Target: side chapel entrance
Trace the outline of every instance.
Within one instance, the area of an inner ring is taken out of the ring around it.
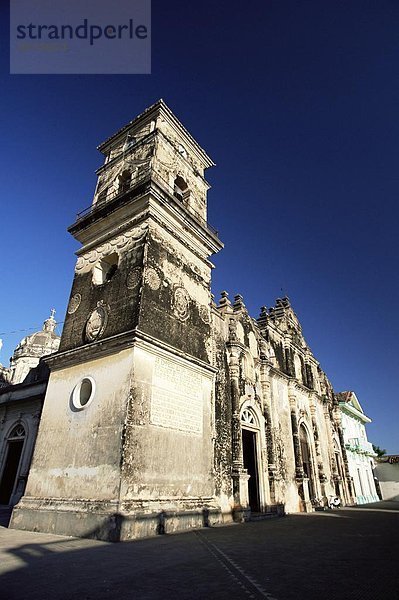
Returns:
[[[260,512],[259,474],[258,465],[258,428],[253,413],[248,409],[244,409],[241,418],[242,443],[244,467],[247,471],[249,476],[248,485],[248,491],[249,505],[252,512]]]
[[[25,428],[21,425],[16,425],[8,436],[7,443],[5,463],[0,483],[0,504],[7,505],[9,504],[13,493],[19,469],[21,457],[25,439]]]

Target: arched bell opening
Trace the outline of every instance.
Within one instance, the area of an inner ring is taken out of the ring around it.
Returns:
[[[132,176],[131,172],[128,170],[124,170],[120,175],[118,179],[118,194],[123,193],[129,190],[131,186],[131,182]]]
[[[187,183],[181,176],[177,176],[174,181],[174,195],[181,203],[187,204],[189,199],[190,193]]]

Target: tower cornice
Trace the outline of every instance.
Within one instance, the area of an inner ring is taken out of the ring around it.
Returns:
[[[192,136],[167,105],[162,98],[160,99],[102,143],[96,148],[105,155],[109,149],[120,142],[128,132],[133,131],[136,127],[140,127],[146,122],[162,117],[166,119],[170,124],[184,139],[190,146],[191,150],[195,153],[200,161],[204,164],[204,168],[208,168],[216,165],[213,161]]]
[[[112,200],[99,206],[93,205],[86,213],[81,216],[68,228],[69,232],[86,247],[79,252],[85,250],[87,246],[97,242],[101,236],[98,232],[97,223],[105,223],[104,219],[112,214],[114,225],[111,230],[107,225],[107,237],[113,236],[114,231],[125,228],[134,221],[139,223],[149,216],[145,212],[145,208],[151,206],[151,212],[157,214],[157,205],[167,212],[171,220],[176,220],[182,229],[182,233],[186,229],[206,246],[210,254],[216,253],[223,248],[223,244],[219,239],[217,233],[208,222],[188,209],[172,195],[154,173],[150,173],[147,179],[132,189],[129,193],[117,196]],[[118,212],[121,216],[117,220]]]

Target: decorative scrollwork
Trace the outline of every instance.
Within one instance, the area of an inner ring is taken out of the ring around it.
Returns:
[[[20,439],[25,437],[25,430],[22,424],[17,424],[12,430],[9,435],[7,439]]]
[[[67,310],[68,314],[72,314],[76,312],[80,305],[81,301],[81,294],[78,293],[71,297]]]
[[[209,309],[207,306],[203,305],[201,305],[199,309],[199,312],[201,320],[206,324],[209,324],[211,321]]]
[[[103,333],[106,327],[108,319],[108,311],[101,300],[97,305],[97,306],[92,312],[89,316],[85,328],[85,336],[88,341],[94,341],[100,337]]]
[[[145,276],[145,280],[148,285],[151,289],[155,291],[159,289],[161,282],[161,281],[160,277],[155,269],[151,268],[147,268],[146,271]]]
[[[98,260],[107,255],[117,252],[119,254],[122,252],[126,252],[131,249],[137,244],[141,243],[145,237],[147,230],[146,225],[141,225],[125,233],[86,253],[78,258],[75,268],[75,273],[82,274],[90,271]]]
[[[135,267],[129,271],[126,280],[126,287],[129,289],[133,289],[137,287],[140,282],[141,276],[141,268],[139,267]]]
[[[173,309],[174,313],[179,319],[183,321],[187,319],[189,315],[189,310],[190,298],[186,290],[183,287],[179,286],[174,289],[173,304]]]

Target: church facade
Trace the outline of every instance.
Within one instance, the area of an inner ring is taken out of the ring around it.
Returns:
[[[344,504],[353,504],[354,494],[345,446],[339,404],[329,381],[303,337],[301,326],[288,298],[279,298],[271,309],[262,308],[258,319],[251,318],[240,295],[230,300],[225,291],[216,304],[211,294],[211,256],[224,246],[207,221],[207,183],[204,171],[214,164],[161,99],[98,147],[105,159],[98,171],[98,181],[92,205],[68,230],[80,243],[59,351],[46,358],[50,373],[37,440],[24,496],[14,508],[11,527],[112,540],[127,539],[250,518],[251,514],[310,511],[327,505],[329,496],[339,496]]]

